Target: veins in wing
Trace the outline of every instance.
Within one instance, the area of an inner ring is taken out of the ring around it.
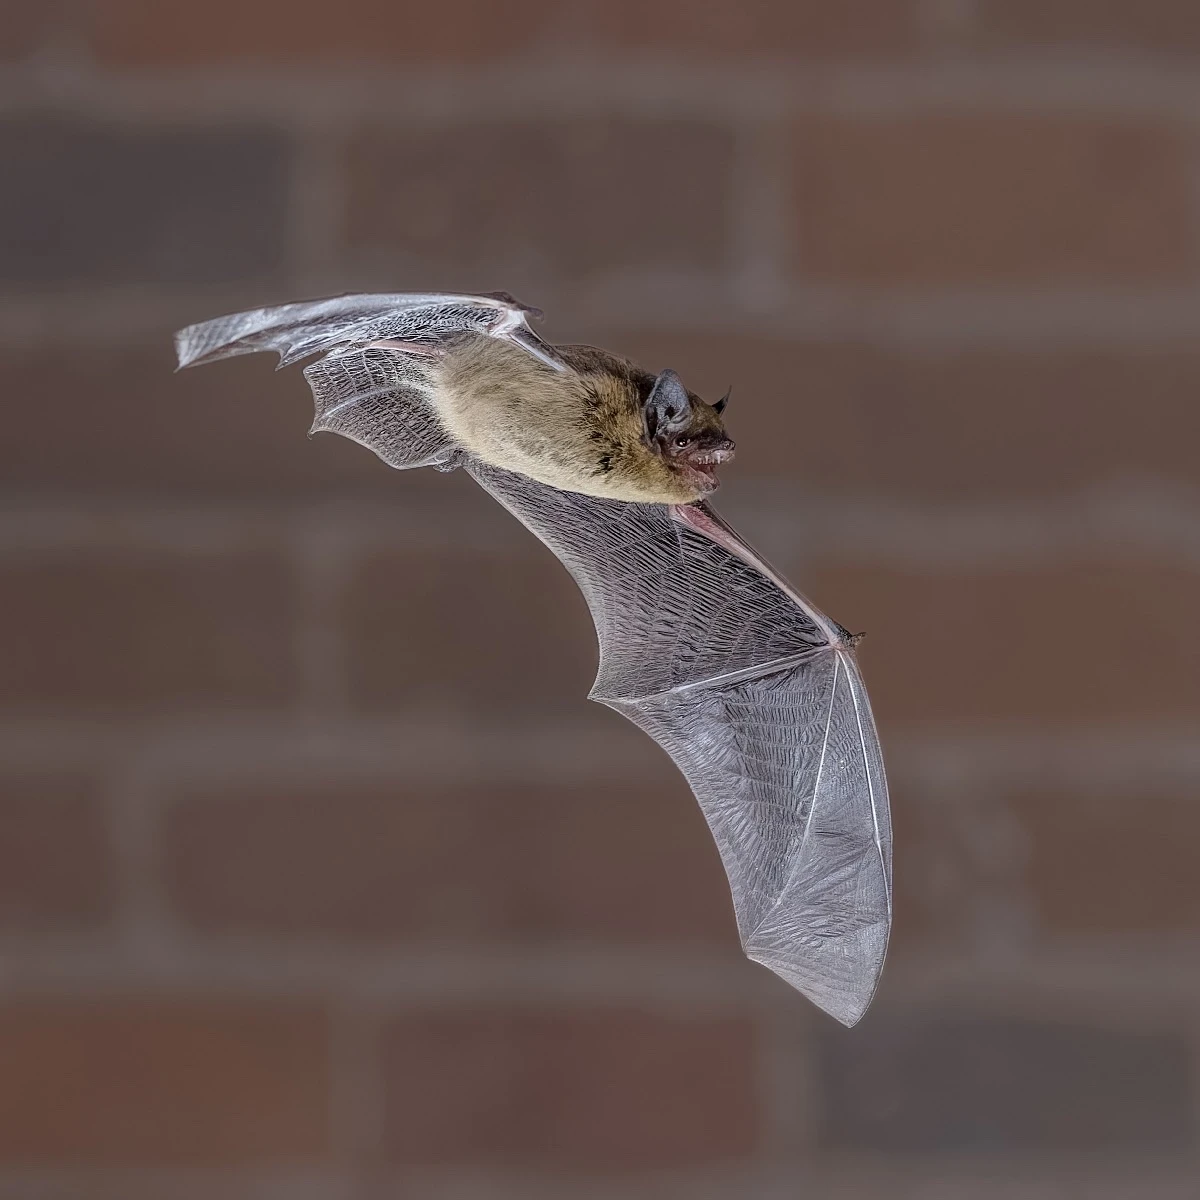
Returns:
[[[685,571],[682,575],[682,583],[687,599],[682,619],[671,621],[674,651],[671,656],[672,661],[679,661],[681,643],[686,629],[695,610],[695,595],[691,579]],[[675,529],[678,551],[678,559],[681,564],[687,560],[682,528]],[[660,594],[665,592],[666,572],[661,575],[663,585],[660,589]]]
[[[630,700],[680,688],[721,685],[735,676],[761,675],[790,664],[827,643],[819,627],[777,584],[697,531],[677,525],[663,506],[628,504],[556,491],[476,462],[467,468],[562,558],[583,592],[595,619],[601,650],[600,668],[592,698]]]
[[[801,836],[801,844],[807,838],[816,808],[829,749],[830,734],[837,695],[839,673],[842,667],[840,655],[834,655],[834,672],[830,687],[830,697],[821,738],[820,753],[812,790],[812,798]],[[798,761],[800,752],[800,743],[793,745],[793,754]],[[795,765],[798,770],[799,761]]]
[[[814,661],[807,666],[683,695],[670,695],[617,707],[663,744],[688,777],[714,831],[735,890],[740,927],[747,936],[785,888],[812,804],[811,781],[819,751],[809,730],[820,723],[811,700],[823,707],[829,672]],[[797,759],[792,754],[798,738],[805,748]]]
[[[410,358],[376,349],[363,349],[327,356],[308,365],[303,371],[314,396],[315,416],[312,431],[332,431],[366,445],[392,466],[400,468],[434,464],[448,460],[454,447],[443,429],[429,401],[430,381],[425,367]]]
[[[883,835],[880,818],[880,801],[875,788],[873,766],[868,753],[868,740],[864,729],[862,712],[856,684],[857,680],[851,674],[851,668],[847,667],[847,684],[853,705],[858,736],[858,743],[863,765],[863,772],[868,791],[875,842],[885,874],[889,875],[889,866],[883,844]]]

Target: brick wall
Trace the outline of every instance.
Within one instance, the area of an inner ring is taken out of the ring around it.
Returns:
[[[8,0],[0,20],[0,1199],[297,1200],[787,1197],[922,1200],[1180,1200],[1198,1195],[1199,610],[1200,10],[1192,0],[601,0],[496,2]],[[310,407],[302,379],[254,358],[172,376],[171,330],[240,307],[351,289],[508,289],[548,310],[548,337],[592,340],[678,370],[703,391],[735,384],[730,420],[741,449],[722,507],[837,619],[871,634],[862,651],[894,783],[897,895],[895,943],[875,1009],[849,1034],[739,955],[720,866],[688,791],[663,755],[611,712],[584,703],[595,653],[583,603],[556,562],[463,477],[393,473],[348,441],[304,438]]]

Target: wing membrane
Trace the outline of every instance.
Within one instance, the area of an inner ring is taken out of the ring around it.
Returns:
[[[485,296],[423,293],[350,295],[259,309],[217,318],[184,328],[174,337],[180,368],[261,351],[276,351],[282,366],[306,358],[316,358],[304,370],[315,400],[314,431],[336,432],[370,448],[392,467],[444,466],[453,460],[457,449],[440,425],[431,401],[434,365],[447,343],[463,335],[478,334],[507,339],[558,370],[565,368],[555,354],[527,327],[526,314],[538,312],[504,294]]]
[[[420,358],[379,349],[368,349],[328,355],[308,365],[303,371],[314,396],[315,416],[312,430],[338,433],[372,449],[392,467],[405,468],[446,464],[456,453],[455,444],[444,431],[429,400],[430,378]]]
[[[852,649],[826,634],[837,625],[804,608],[780,584],[695,530],[679,526],[661,506],[627,505],[554,490],[474,461],[466,469],[555,552],[576,578],[595,620],[600,646],[600,669],[591,695],[627,717],[660,743],[685,775],[711,828],[729,878],[741,939],[748,956],[771,969],[844,1024],[855,1024],[870,1003],[883,965],[891,916],[891,837],[886,786],[877,736]]]
[[[524,314],[534,311],[510,298],[445,294],[365,294],[344,296],[259,309],[214,319],[181,329],[174,338],[180,367],[204,364],[228,357],[264,351],[277,351],[282,366],[310,356],[348,348],[363,348],[377,340],[398,340],[433,348],[450,336],[472,332],[508,338],[551,365],[562,367],[548,349],[528,328]]]
[[[592,612],[600,645],[600,669],[590,697],[603,702],[635,700],[749,672],[753,676],[797,660],[828,644],[826,634],[776,584],[699,533],[671,521],[664,506],[631,504],[567,493],[473,461],[467,470],[555,552],[575,578]]]

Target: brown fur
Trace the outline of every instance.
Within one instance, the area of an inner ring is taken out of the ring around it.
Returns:
[[[554,349],[574,369],[558,373],[508,341],[473,335],[452,345],[436,374],[435,403],[447,431],[469,452],[482,460],[561,489],[630,502],[684,504],[701,498],[696,484],[650,447],[645,438],[642,408],[655,377],[624,359],[592,347],[568,346]],[[722,430],[720,417],[711,406],[692,395],[696,430]]]

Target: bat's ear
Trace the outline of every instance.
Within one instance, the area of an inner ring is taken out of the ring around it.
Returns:
[[[731,387],[719,400],[714,403],[713,407],[718,415],[722,414],[729,400],[731,393]]]
[[[668,369],[661,372],[645,402],[643,412],[647,436],[652,443],[659,438],[666,438],[685,429],[690,425],[693,414],[692,404],[685,387],[676,373]]]

